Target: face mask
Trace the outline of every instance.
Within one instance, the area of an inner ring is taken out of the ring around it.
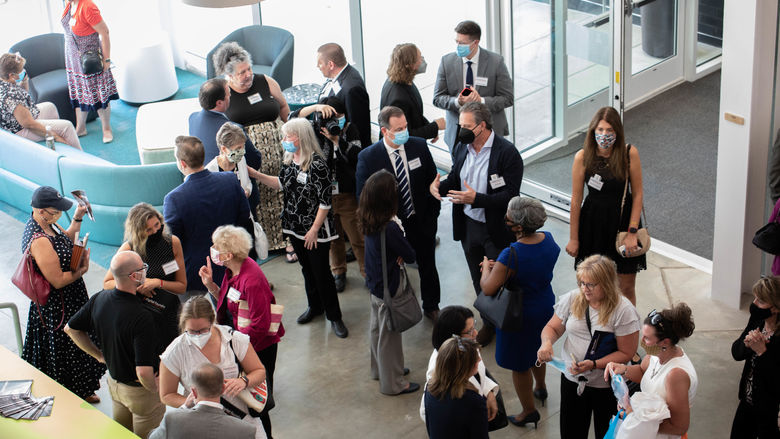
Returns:
[[[16,81],[17,84],[21,84],[24,80],[27,74],[26,70],[23,69],[21,73],[20,72],[19,77]]]
[[[291,153],[295,153],[297,150],[296,145],[295,147],[294,142],[290,141],[284,141],[284,139],[281,143],[285,151]]]
[[[423,58],[421,63],[416,72],[416,73],[421,74],[425,73],[427,69],[427,63],[424,58]]]
[[[235,164],[235,163],[239,163],[243,158],[245,154],[245,148],[241,148],[237,150],[232,150],[228,151],[227,156],[228,161]]]
[[[394,139],[392,141],[395,145],[399,145],[399,146],[404,144],[409,140],[409,136],[408,129],[404,129],[403,131],[395,133],[394,135]]]
[[[595,134],[595,139],[600,149],[609,149],[614,143],[616,139],[616,134]]]
[[[136,281],[137,282],[139,286],[144,284],[146,279],[146,271],[144,270],[137,272],[140,276],[138,280],[137,278]]]
[[[461,143],[466,144],[470,144],[474,142],[476,137],[475,133],[471,130],[466,128],[461,127],[458,135],[458,139]]]
[[[202,334],[192,335],[194,334],[187,333],[187,336],[190,341],[202,350],[209,340],[211,335],[210,331]]]
[[[771,308],[764,309],[757,306],[754,306],[752,310],[751,311],[752,317],[759,319],[766,319],[770,317],[771,317],[772,313]]]
[[[147,244],[154,244],[158,242],[162,239],[164,226],[162,223],[158,231],[152,234],[147,237]]]
[[[465,57],[469,55],[471,51],[470,46],[470,44],[458,44],[456,50],[456,54],[460,57]]]
[[[338,123],[339,129],[343,129],[345,125],[346,121],[345,116],[343,116],[337,119]]]
[[[213,247],[211,247],[210,250],[210,257],[213,263],[219,266],[223,266],[224,262],[220,260],[220,254],[222,254]]]

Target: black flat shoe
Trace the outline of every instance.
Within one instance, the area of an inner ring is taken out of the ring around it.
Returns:
[[[548,395],[546,388],[541,388],[543,389],[538,389],[533,391],[533,393],[534,397],[540,400],[543,408],[545,405],[545,400],[547,399]]]
[[[539,411],[534,411],[521,420],[517,420],[515,416],[508,416],[508,420],[514,425],[522,427],[529,423],[533,423],[536,430],[537,424],[541,419]]]
[[[314,319],[313,318],[323,313],[322,311],[318,312],[313,311],[311,308],[307,308],[297,319],[297,323],[300,324],[305,324],[310,322]]]
[[[403,368],[403,375],[406,376],[410,373],[410,369],[408,368]]]
[[[420,385],[418,383],[410,382],[408,387],[397,394],[399,395],[411,393],[418,391],[420,389]]]
[[[337,274],[333,276],[336,289],[337,292],[340,293],[344,291],[346,286],[346,275],[344,274]]]
[[[348,330],[341,319],[336,321],[332,321],[331,324],[333,330],[336,336],[340,338],[346,338],[348,335]]]

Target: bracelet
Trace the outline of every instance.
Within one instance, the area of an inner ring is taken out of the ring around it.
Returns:
[[[249,386],[249,381],[247,376],[244,375],[239,377],[240,378],[245,382],[245,388],[248,388]]]
[[[160,279],[160,287],[162,290],[163,286],[163,281],[164,280]]]
[[[73,221],[78,222],[82,222],[83,220],[83,218],[78,218],[78,219],[74,217],[73,220]]]
[[[110,64],[111,60],[110,58],[105,58],[104,62],[105,60],[105,62],[109,62]]]
[[[593,370],[594,370],[598,369],[597,365],[596,360],[591,360],[593,364]]]

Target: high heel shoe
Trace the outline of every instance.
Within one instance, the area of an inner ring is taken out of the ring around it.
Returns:
[[[545,405],[545,400],[547,399],[548,395],[546,388],[540,388],[542,389],[537,389],[533,391],[533,393],[534,397],[540,400],[543,408]]]
[[[529,423],[533,423],[536,430],[538,421],[540,421],[541,417],[539,412],[535,410],[535,411],[527,415],[521,420],[517,420],[516,416],[508,417],[509,422],[517,426],[522,427]]]

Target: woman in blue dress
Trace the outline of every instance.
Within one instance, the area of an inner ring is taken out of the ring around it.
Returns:
[[[541,416],[535,407],[534,397],[539,398],[543,405],[547,397],[545,382],[545,366],[535,367],[536,353],[540,346],[542,329],[552,316],[555,299],[551,285],[553,270],[561,250],[549,232],[539,232],[547,218],[544,208],[538,200],[516,196],[509,201],[505,220],[507,225],[517,237],[517,241],[501,252],[497,261],[489,261],[486,257],[482,264],[481,288],[487,296],[494,295],[504,284],[523,291],[523,308],[522,329],[517,332],[508,332],[497,329],[496,361],[499,366],[512,371],[513,383],[523,408],[520,414],[508,417],[509,421],[518,426],[533,423],[535,427]]]

